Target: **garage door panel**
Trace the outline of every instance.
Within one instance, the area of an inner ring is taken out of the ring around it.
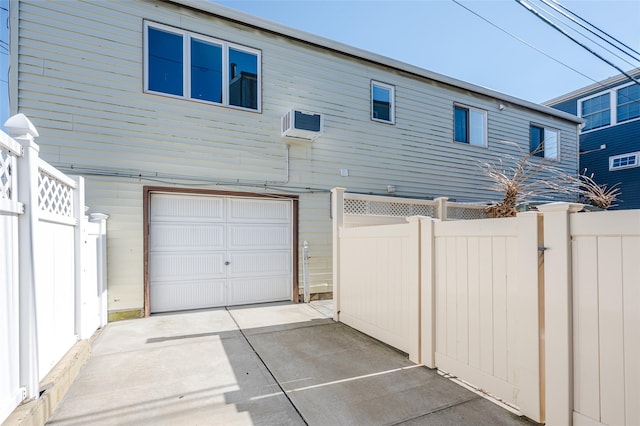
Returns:
[[[267,223],[289,223],[291,219],[291,207],[289,202],[284,202],[281,200],[262,200],[252,199],[230,198],[229,203],[228,222],[236,222]]]
[[[162,312],[284,300],[290,300],[293,294],[292,249],[292,201],[283,199],[243,198],[231,196],[198,196],[183,194],[151,194],[148,243],[150,312]]]
[[[288,224],[235,224],[229,226],[228,250],[247,250],[260,248],[264,250],[278,249],[283,250],[288,250],[291,244],[290,228]]]
[[[191,225],[171,223],[159,223],[150,227],[149,245],[150,251],[168,251],[187,250],[200,251],[223,250],[225,247],[225,228],[223,224],[191,224]]]
[[[225,305],[225,280],[185,280],[156,283],[150,295],[150,302],[154,312],[162,312],[205,308]]]
[[[247,252],[229,253],[230,264],[228,273],[230,278],[254,276],[262,276],[266,279],[274,275],[287,274],[291,274],[290,255],[288,251],[279,251],[277,252]]]
[[[152,197],[151,214],[151,221],[168,221],[184,223],[185,222],[197,222],[201,221],[214,222],[223,222],[225,216],[224,199],[220,198],[203,196],[195,196],[164,194],[154,194]]]
[[[284,275],[267,278],[238,278],[229,280],[229,286],[228,290],[229,296],[227,301],[228,305],[235,305],[285,300],[291,298],[291,280],[289,275]]]
[[[172,281],[182,277],[184,280],[199,279],[206,279],[221,278],[225,276],[226,271],[224,269],[225,255],[224,251],[219,253],[203,253],[199,254],[181,253],[151,253],[149,257],[150,263],[149,271],[151,284],[153,285],[158,282],[163,281]]]

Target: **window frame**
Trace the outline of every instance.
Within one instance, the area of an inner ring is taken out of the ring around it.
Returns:
[[[194,32],[151,21],[143,20],[143,66],[144,70],[143,83],[143,92],[151,94],[186,100],[251,112],[262,113],[262,54],[261,50]],[[149,75],[149,28],[182,36],[182,95],[178,95],[149,89],[150,80]],[[209,100],[196,98],[191,96],[192,83],[191,68],[191,40],[195,40],[210,44],[219,45],[221,49],[222,75],[222,84],[221,91],[222,103]],[[230,104],[229,53],[230,48],[256,56],[256,98],[257,109]]]
[[[395,86],[390,84],[375,80],[370,80],[370,120],[378,122],[388,124],[395,124],[396,119],[395,110]],[[374,117],[374,86],[389,90],[390,103],[389,110],[390,119],[388,120],[383,119]]]
[[[480,108],[475,107],[462,103],[454,102],[453,107],[453,142],[469,146],[480,148],[488,148],[488,111]],[[471,143],[471,132],[470,119],[472,110],[474,112],[481,113],[483,117],[483,124],[482,128],[483,134],[483,144],[481,145]],[[468,111],[467,118],[467,141],[460,141],[456,139],[456,108],[465,109]]]
[[[616,171],[634,168],[640,167],[640,151],[635,151],[637,152],[633,152],[622,154],[611,156],[609,158],[609,171]],[[631,157],[635,157],[635,162],[633,165],[615,166],[614,165],[615,160],[623,158],[628,158]]]
[[[580,129],[580,133],[583,134],[608,128],[610,127],[628,123],[635,121],[640,120],[640,116],[625,120],[618,120],[618,92],[619,90],[635,84],[634,82],[630,82],[623,84],[577,99],[577,115],[583,119],[582,103],[591,99],[609,93],[609,104],[610,124],[595,128],[586,130]]]
[[[629,87],[636,84],[632,82],[631,83],[622,85],[615,88],[616,96],[615,102],[611,101],[615,106],[615,123],[614,125],[632,122],[640,119],[640,114],[639,116],[624,120],[618,120],[618,108],[619,104],[618,100],[619,100],[618,94],[619,90]],[[640,96],[638,99],[631,102],[640,102]]]
[[[561,159],[561,137],[562,133],[559,129],[541,124],[536,122],[530,122],[529,127],[529,153],[533,152],[531,149],[531,131],[532,127],[540,128],[543,129],[543,135],[548,130],[556,133],[556,156],[554,157],[547,156],[547,151],[543,146],[542,155],[534,155],[533,158],[540,158],[546,160],[559,162]],[[546,137],[543,136],[542,142],[542,143],[546,142]]]

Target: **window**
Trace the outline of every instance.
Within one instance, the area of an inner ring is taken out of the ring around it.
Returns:
[[[586,121],[582,131],[585,131],[610,125],[611,121],[610,107],[610,93],[607,93],[585,100],[580,103],[581,107],[581,117]]]
[[[471,145],[485,147],[487,146],[486,129],[486,111],[464,106],[454,105],[454,140],[457,142],[466,143]]]
[[[640,85],[636,84],[635,84],[618,89],[617,94],[617,123],[640,117]]]
[[[638,167],[640,166],[640,152],[636,152],[634,153],[625,154],[621,155],[613,156],[609,158],[609,170],[611,171],[629,168]]]
[[[558,160],[559,142],[559,131],[532,124],[530,127],[530,151],[533,155],[549,159]]]
[[[383,83],[372,81],[371,84],[371,116],[372,120],[393,123],[395,122],[394,101],[394,96],[395,88],[394,86]]]
[[[145,91],[208,102],[217,104],[254,110],[260,110],[260,93],[261,89],[260,66],[260,52],[255,50],[159,24],[145,23],[146,34],[145,45],[146,49],[145,60]]]

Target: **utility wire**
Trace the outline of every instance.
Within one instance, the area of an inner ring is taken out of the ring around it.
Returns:
[[[462,4],[457,0],[450,0],[454,3],[476,16],[492,26],[520,42],[533,49],[539,53],[561,65],[572,71],[573,71],[588,79],[595,83],[598,83],[598,81],[578,70],[546,53],[540,49],[521,38],[494,23],[473,10]]]
[[[635,68],[639,64],[630,62],[627,58],[621,56],[596,40],[583,33],[569,25],[561,22],[556,22],[556,25],[561,25],[573,32],[589,41],[607,52],[613,56],[626,63],[630,66]],[[549,19],[552,23],[554,18],[557,18],[553,13],[542,8],[538,6],[539,7],[538,12],[542,14],[546,14],[548,21]],[[640,62],[640,59],[634,57],[626,52],[622,52],[628,55],[637,62]],[[617,47],[605,39],[602,39],[607,43],[617,48]],[[543,3],[547,4],[545,0],[538,0]]]
[[[514,0],[523,7],[547,24],[564,35],[572,41],[580,46],[601,60],[614,68],[624,75],[636,84],[640,85],[640,81],[635,78],[613,63],[584,44],[573,37],[572,36],[542,15],[529,4],[522,0]]]
[[[597,29],[599,31],[604,34],[611,39],[640,56],[640,52],[632,48],[605,31],[601,29],[587,20],[581,17],[557,1],[555,0],[550,0],[554,3],[566,11],[573,16],[584,22],[590,26]]]

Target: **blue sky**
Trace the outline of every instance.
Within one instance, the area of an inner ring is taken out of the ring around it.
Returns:
[[[318,35],[472,83],[535,102],[543,102],[568,92],[618,74],[618,71],[592,55],[537,18],[514,0],[457,0],[463,5],[510,33],[557,60],[555,61],[491,25],[451,0],[386,1],[382,0],[332,0],[258,1],[230,0],[217,3],[291,27]],[[562,4],[636,50],[640,52],[640,0],[599,0],[581,1],[559,0]],[[631,65],[595,47],[624,70],[640,67],[640,63],[629,59]],[[584,76],[558,63],[558,61],[581,72]],[[535,5],[541,5],[540,0],[526,0]]]

